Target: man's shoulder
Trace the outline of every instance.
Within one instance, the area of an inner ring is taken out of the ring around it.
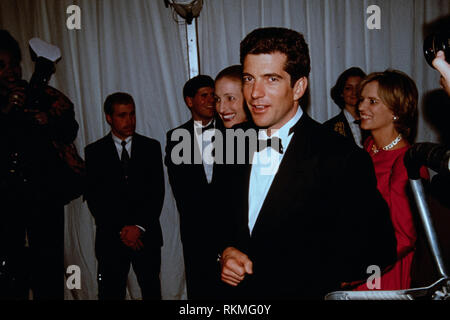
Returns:
[[[187,135],[191,136],[192,135],[194,131],[193,126],[193,121],[191,118],[190,120],[179,126],[168,131],[166,135],[166,150],[170,150],[171,149],[178,143],[180,139],[184,139],[185,138],[180,138],[180,136],[184,137]],[[174,133],[176,133],[175,137]]]
[[[157,140],[153,138],[136,133],[133,136],[133,141],[138,143],[147,145],[149,147],[156,147],[160,148],[160,142]]]
[[[96,150],[103,147],[108,143],[111,138],[111,134],[108,134],[103,137],[89,144],[85,147],[85,151],[87,152],[91,151]]]
[[[357,147],[353,142],[337,132],[328,128],[325,124],[321,124],[313,120],[308,127],[310,131],[310,135],[312,143],[315,147],[315,148],[328,156],[332,157],[347,156],[352,153],[364,152],[361,148]]]
[[[46,86],[44,90],[46,95],[52,99],[52,102],[51,107],[63,110],[69,109],[73,109],[73,102],[63,93],[57,89],[51,86]]]
[[[341,111],[340,113],[326,121],[322,124],[326,127],[333,129],[334,125],[337,123],[345,121],[346,118],[345,117],[344,113]]]
[[[186,122],[177,127],[176,127],[172,129],[167,132],[167,136],[171,136],[173,132],[179,129],[191,130],[189,129],[193,128],[193,120],[191,119]]]
[[[51,96],[60,98],[65,99],[68,101],[70,101],[70,99],[63,93],[57,89],[51,86],[47,85],[44,90],[46,94]]]

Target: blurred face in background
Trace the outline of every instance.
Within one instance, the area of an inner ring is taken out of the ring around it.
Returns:
[[[191,109],[192,116],[195,121],[201,121],[205,125],[213,119],[215,111],[215,103],[214,88],[208,87],[201,87],[196,93],[194,97],[187,97],[185,98],[187,106]]]
[[[106,114],[106,119],[111,128],[112,133],[119,138],[123,140],[130,136],[134,134],[136,126],[136,122],[135,107],[133,104],[114,104],[113,107],[113,113],[110,115]]]
[[[244,109],[244,99],[242,91],[242,84],[241,80],[228,77],[222,77],[215,82],[216,110],[224,124],[225,128],[230,128],[237,124],[247,121],[247,116]]]
[[[21,71],[20,64],[14,61],[10,53],[6,51],[0,51],[0,86],[2,89],[10,87],[12,84],[21,79]]]
[[[350,108],[354,109],[357,106],[358,102],[358,87],[360,83],[363,79],[361,77],[357,76],[350,76],[346,81],[345,85],[342,92],[342,96],[344,100],[345,104],[345,109]]]

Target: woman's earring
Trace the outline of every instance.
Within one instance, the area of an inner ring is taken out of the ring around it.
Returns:
[[[398,117],[394,116],[393,118],[393,122],[394,121],[398,120]]]

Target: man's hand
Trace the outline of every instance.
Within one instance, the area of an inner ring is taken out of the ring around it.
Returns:
[[[221,261],[222,268],[221,277],[222,281],[232,286],[236,286],[245,278],[245,274],[253,274],[253,264],[251,260],[243,253],[237,249],[232,247],[228,247],[223,251]]]
[[[120,233],[120,237],[123,243],[127,246],[136,251],[141,249],[142,247],[143,249],[143,244],[140,238],[141,238],[142,232],[140,228],[134,225],[129,225],[123,227]]]
[[[433,66],[441,73],[441,84],[445,91],[450,95],[450,65],[445,59],[445,55],[443,51],[441,50],[436,54],[436,58],[432,61]]]
[[[23,108],[25,103],[26,95],[25,93],[26,89],[22,84],[21,82],[14,82],[9,85],[10,86],[5,87],[7,94],[8,98],[8,102],[4,108],[2,110],[3,113],[8,114],[13,108],[19,110],[23,110]]]

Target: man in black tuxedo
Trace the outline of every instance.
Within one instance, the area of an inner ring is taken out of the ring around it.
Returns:
[[[280,137],[282,148],[278,151],[271,148],[260,149],[253,154],[252,165],[236,166],[233,191],[221,207],[228,213],[237,213],[237,229],[228,240],[228,244],[221,254],[222,280],[236,289],[236,297],[271,299],[321,299],[328,292],[340,289],[341,283],[368,278],[367,266],[378,265],[382,270],[396,259],[396,242],[387,206],[377,190],[373,167],[369,155],[339,134],[326,129],[303,112],[298,102],[307,88],[310,63],[308,46],[300,32],[282,28],[263,28],[252,31],[241,43],[241,63],[243,67],[243,92],[254,122],[259,128],[258,139]],[[351,199],[345,200],[349,189],[354,193]]]
[[[135,113],[135,104],[132,97],[125,93],[114,93],[105,99],[104,108],[107,122],[111,127],[111,133],[86,147],[85,153],[87,180],[86,200],[96,223],[96,242],[95,247],[98,264],[98,277],[99,299],[125,299],[126,285],[131,262],[142,292],[143,299],[161,299],[160,282],[159,278],[161,257],[162,235],[159,219],[164,199],[164,177],[160,142],[135,133],[136,118]]]
[[[167,140],[165,161],[168,171],[169,179],[180,216],[180,230],[183,248],[188,299],[214,299],[220,282],[218,265],[216,261],[218,249],[216,245],[215,209],[218,205],[213,203],[215,166],[213,153],[208,151],[215,133],[215,128],[220,124],[214,119],[215,113],[214,82],[211,77],[204,75],[199,75],[187,81],[183,89],[184,100],[191,112],[192,117],[189,121],[167,133]]]

